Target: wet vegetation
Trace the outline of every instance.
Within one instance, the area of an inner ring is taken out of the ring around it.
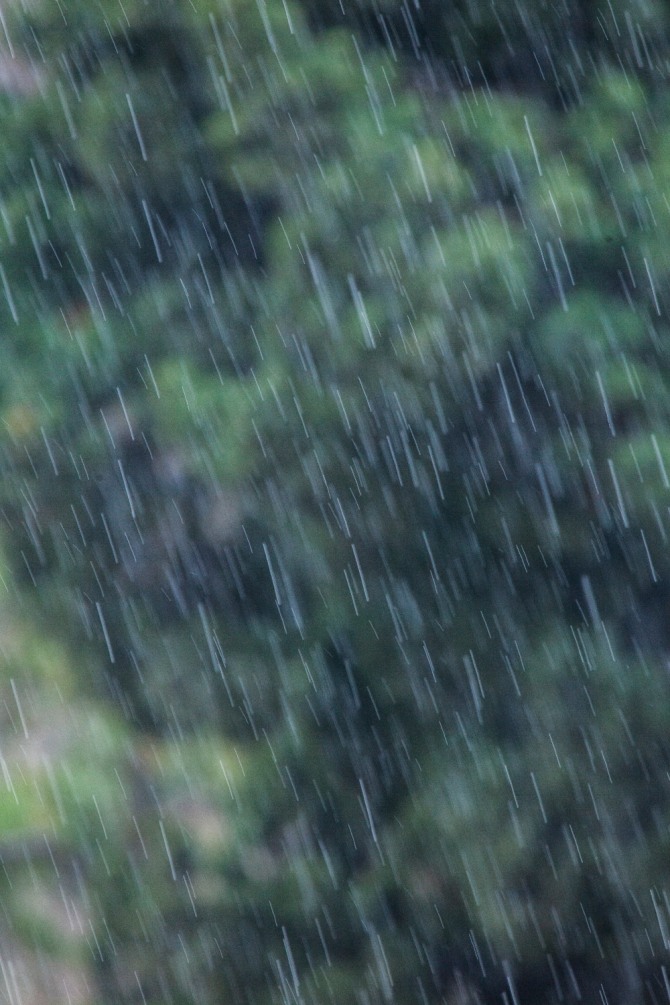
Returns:
[[[38,0],[2,4],[0,251],[1,660],[0,991],[10,1003],[234,1005],[494,1005],[657,1005],[670,999],[670,398],[669,6],[660,0],[556,3],[502,0]]]

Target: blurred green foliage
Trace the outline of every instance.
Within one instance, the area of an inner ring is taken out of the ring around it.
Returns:
[[[0,263],[3,568],[2,773],[7,792],[0,818],[5,916],[0,926],[44,958],[87,968],[94,1002],[458,1003],[599,1001],[632,1005],[663,1000],[668,918],[666,875],[670,813],[668,729],[670,444],[667,251],[668,102],[661,58],[669,39],[667,5],[633,0],[600,5],[206,0],[36,3],[7,10],[7,33],[32,82],[21,96],[1,95],[6,137],[0,157]]]

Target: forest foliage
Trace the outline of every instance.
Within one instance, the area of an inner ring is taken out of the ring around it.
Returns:
[[[7,8],[4,59],[23,67],[23,86],[1,93],[0,246],[3,665],[0,939],[48,975],[64,962],[85,977],[82,1002],[211,1005],[223,1003],[542,1005],[559,1002],[660,1003],[668,998],[670,798],[670,563],[669,94],[667,85],[670,8],[660,0],[566,3],[415,0],[40,0]]]

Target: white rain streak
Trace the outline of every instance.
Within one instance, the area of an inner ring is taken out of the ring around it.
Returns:
[[[133,125],[137,138],[142,158],[145,163],[148,159],[143,138],[135,111],[130,94],[126,92],[126,98]]]
[[[0,277],[2,281],[5,296],[13,320],[18,326],[19,322],[19,318],[15,303],[7,278],[4,266],[0,264]]]
[[[556,536],[560,536],[560,530],[546,477],[544,467],[537,461],[535,468],[537,475],[550,526],[551,533]]]
[[[528,118],[525,114],[524,119],[526,129],[529,139],[539,175],[542,176],[543,173],[537,149],[534,138],[532,134]]]
[[[121,475],[123,487],[127,498],[131,515],[134,520],[136,515],[132,494],[126,476],[123,464],[121,459],[117,457],[117,464]]]
[[[113,650],[111,641],[103,611],[100,602],[96,601],[96,608],[108,652],[110,663],[115,664],[115,656]]]
[[[644,256],[644,263],[648,278],[653,300],[657,315],[662,316],[657,294],[655,281],[647,258]]]
[[[19,716],[24,736],[27,740],[29,737],[28,729],[21,702],[18,693],[17,687],[14,678],[10,678],[10,684],[14,699]]]
[[[569,308],[564,289],[562,277],[554,251],[552,244],[548,240],[546,247],[554,276],[555,279],[561,305],[564,312],[568,312]]]
[[[591,621],[594,627],[601,625],[601,618],[598,609],[592,584],[591,578],[585,574],[580,577],[580,582]]]
[[[275,601],[278,608],[281,607],[282,601],[281,595],[277,578],[272,561],[267,543],[263,541],[263,549],[274,590],[275,596]]]
[[[608,465],[611,477],[614,487],[619,511],[623,525],[627,529],[629,526],[629,520],[620,485],[614,465],[613,461],[610,457],[608,460]]]
[[[164,824],[162,818],[159,822],[159,826],[164,844],[165,849],[169,864],[172,879],[176,882],[177,880],[177,876],[170,846]]]
[[[155,230],[151,212],[146,199],[142,198],[142,206],[150,233],[158,262],[162,264],[163,257]]]
[[[348,283],[364,337],[365,345],[371,349],[375,349],[376,343],[368,315],[363,298],[357,286],[354,276],[350,273],[347,278]]]
[[[665,488],[670,488],[670,480],[669,480],[664,460],[659,447],[657,438],[655,434],[651,434],[651,438],[661,477]]]
[[[653,583],[658,583],[659,579],[646,538],[644,531],[641,527],[640,532],[646,555]]]
[[[616,436],[616,432],[609,402],[600,371],[596,370],[596,378],[600,392],[605,413],[610,432],[613,437]]]
[[[429,203],[433,201],[431,192],[428,183],[423,162],[419,151],[415,143],[413,145],[413,151],[422,183]]]
[[[365,814],[372,838],[375,844],[379,844],[373,815],[369,801],[367,791],[363,780],[359,778],[359,785],[361,790],[364,809],[365,809]]]

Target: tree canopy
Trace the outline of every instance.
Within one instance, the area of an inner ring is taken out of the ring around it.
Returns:
[[[6,61],[22,68],[24,86],[0,94],[5,127],[0,169],[2,499],[6,648],[2,672],[5,804],[0,816],[6,935],[47,968],[75,960],[98,1003],[518,1004],[588,1001],[638,1005],[666,1000],[669,910],[666,871],[670,814],[669,681],[670,344],[667,245],[670,105],[666,85],[670,9],[658,0],[582,3],[248,0],[38,0],[6,9]]]

